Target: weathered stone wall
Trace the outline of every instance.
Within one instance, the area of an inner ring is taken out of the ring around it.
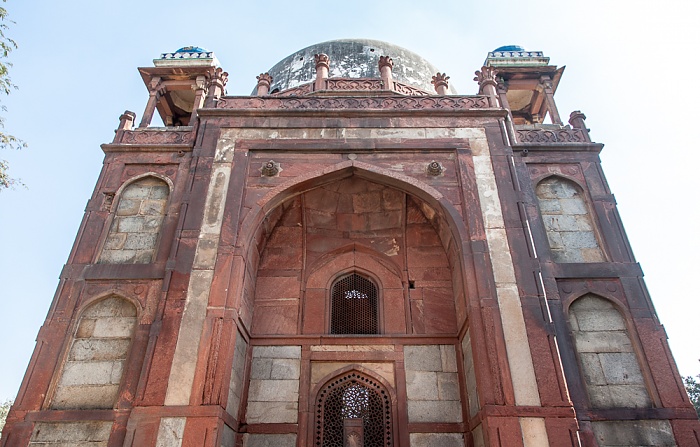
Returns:
[[[477,387],[475,368],[473,357],[473,352],[471,344],[471,339],[470,332],[467,331],[461,343],[467,391],[468,405],[469,412],[471,417],[477,414],[480,406]]]
[[[410,433],[410,447],[464,447],[464,442],[463,435],[460,433]]]
[[[82,314],[65,363],[63,367],[51,405],[55,409],[83,409],[112,408],[117,398],[124,367],[131,343],[131,339],[136,322],[136,309],[129,301],[116,296],[111,296],[89,306]]]
[[[575,301],[570,308],[570,323],[574,338],[591,404],[595,408],[636,407],[646,407],[652,404],[645,385],[644,379],[623,317],[610,301],[592,294],[587,294]]]
[[[418,346],[405,346],[404,351],[409,422],[462,422],[462,415],[455,349],[453,345],[422,345]]]
[[[35,424],[30,441],[29,446],[38,447],[106,447],[112,426],[112,421],[81,421],[79,422],[39,422]]]
[[[593,422],[592,424],[596,439],[599,447],[644,447],[675,446],[676,444],[671,424],[666,420],[640,420],[638,421],[609,421]]]
[[[241,399],[241,395],[243,387],[245,367],[247,344],[241,335],[237,334],[235,346],[232,370],[230,379],[228,395],[226,408],[228,413],[238,419],[239,409]]]
[[[249,434],[245,433],[243,437],[243,447],[296,447],[296,440],[297,436],[294,434]]]
[[[247,424],[264,423],[297,423],[298,415],[299,386],[301,353],[301,346],[257,346],[253,348],[246,420]]]
[[[556,176],[552,176],[540,181],[536,188],[536,193],[542,218],[544,223],[552,255],[554,261],[564,263],[604,262],[605,258],[601,250],[593,228],[593,225],[583,193],[580,187],[571,181]]]
[[[150,176],[138,180],[127,186],[120,195],[119,202],[109,232],[99,259],[99,263],[128,264],[143,264],[152,262],[162,223],[164,217],[169,194],[169,185],[161,180]]]

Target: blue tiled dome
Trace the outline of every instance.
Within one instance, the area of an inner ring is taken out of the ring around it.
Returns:
[[[177,50],[175,53],[204,53],[208,51],[204,49],[199,47],[193,46],[187,46]]]
[[[506,45],[497,48],[492,51],[497,52],[504,52],[509,51],[507,52],[520,51],[524,51],[526,50],[522,47],[518,45]]]

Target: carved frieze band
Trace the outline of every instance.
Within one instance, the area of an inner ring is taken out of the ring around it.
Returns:
[[[327,80],[326,87],[329,90],[357,91],[368,90],[383,90],[382,81],[379,79],[358,79],[336,78],[331,78]]]
[[[309,83],[282,91],[275,94],[277,96],[299,96],[307,94],[313,90],[311,88],[313,84]]]
[[[194,136],[192,131],[158,130],[133,130],[129,131],[123,131],[121,140],[114,143],[131,144],[143,144],[150,145],[173,144],[192,144]]]
[[[399,97],[335,97],[331,98],[319,97],[273,97],[269,98],[257,97],[246,97],[222,98],[217,103],[217,109],[295,109],[299,110],[322,109],[380,109],[403,110],[418,110],[422,109],[445,110],[478,109],[489,108],[488,98],[483,96]]]
[[[584,143],[588,142],[582,130],[578,129],[545,130],[543,129],[533,129],[531,130],[516,130],[518,142],[522,144],[555,143]]]
[[[398,82],[394,82],[394,91],[402,94],[416,96],[427,96],[431,94],[420,89],[404,84]]]
[[[394,81],[392,86],[384,86],[382,79],[364,78],[330,78],[326,80],[325,90],[348,91],[371,91],[392,90],[403,95],[416,96],[428,96],[430,93],[414,87]],[[308,83],[276,93],[275,96],[285,97],[290,96],[302,96],[313,92],[313,83]]]

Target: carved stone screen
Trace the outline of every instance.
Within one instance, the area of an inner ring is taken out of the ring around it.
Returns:
[[[316,406],[316,425],[314,445],[318,447],[343,447],[351,445],[361,439],[363,447],[381,447],[393,445],[391,425],[391,408],[388,394],[378,383],[357,373],[350,373],[332,381],[327,387],[320,392]],[[348,430],[349,426],[354,425],[362,419],[362,426],[360,430]],[[354,435],[347,439],[345,435]]]
[[[377,301],[377,288],[370,280],[357,274],[351,274],[340,279],[333,284],[331,296],[331,334],[378,334]]]

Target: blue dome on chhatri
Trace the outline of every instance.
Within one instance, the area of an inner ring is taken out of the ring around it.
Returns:
[[[202,48],[194,46],[187,46],[177,50],[175,53],[204,53],[208,52],[208,51]]]
[[[525,50],[522,46],[516,45],[507,45],[496,48],[493,52],[516,52],[525,51]]]

